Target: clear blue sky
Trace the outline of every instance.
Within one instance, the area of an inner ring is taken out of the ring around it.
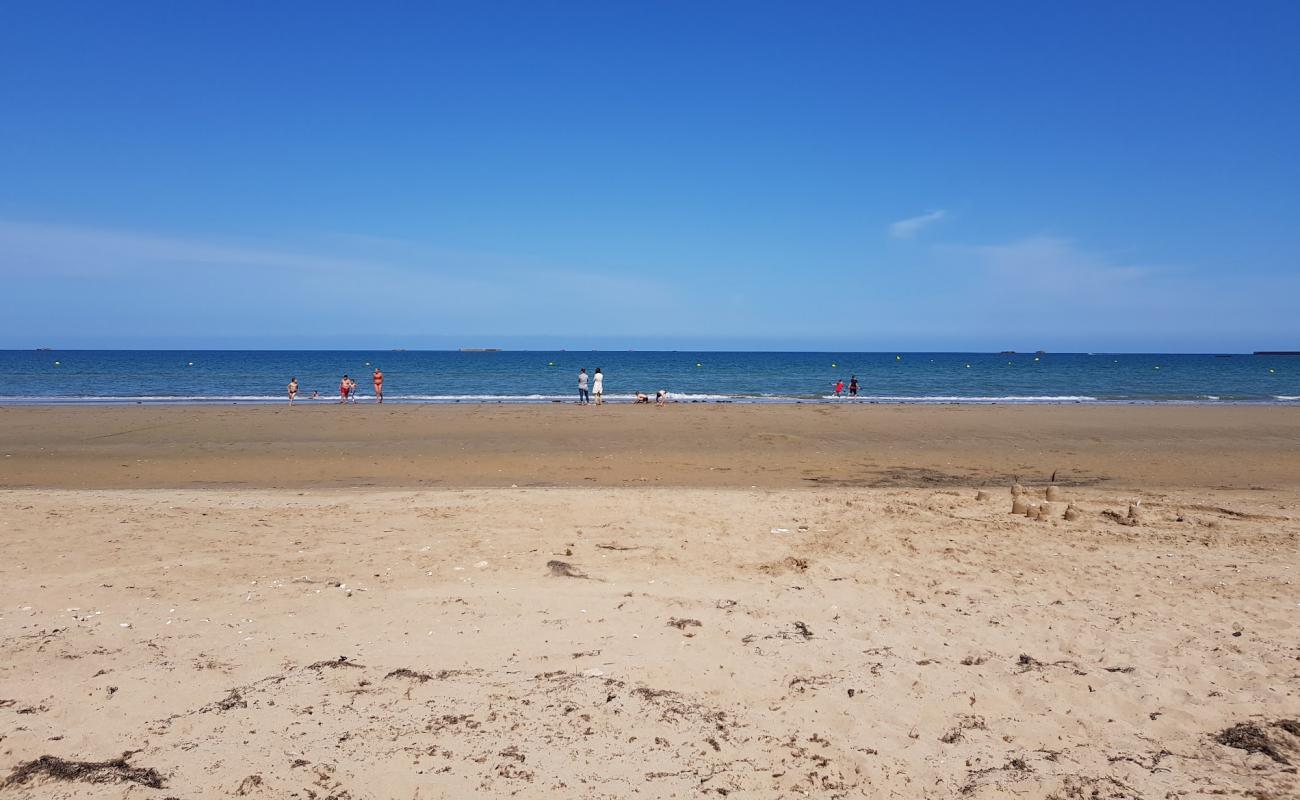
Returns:
[[[619,2],[291,3],[57,2],[6,3],[0,33],[0,347],[454,347],[468,343],[513,347],[1210,351],[1300,347],[1300,2],[905,3]]]

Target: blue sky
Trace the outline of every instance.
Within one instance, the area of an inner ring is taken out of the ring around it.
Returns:
[[[48,3],[9,3],[0,32],[0,275],[5,285],[0,347],[455,347],[468,342],[511,347],[1213,351],[1300,348],[1300,3],[504,3]]]

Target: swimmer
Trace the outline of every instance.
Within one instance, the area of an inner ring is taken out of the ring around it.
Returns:
[[[287,391],[289,404],[293,405],[294,402],[299,389],[298,383],[296,377],[291,377],[291,379],[287,386]]]
[[[843,393],[845,386],[843,380],[839,379],[836,383],[834,387],[834,393],[836,397],[841,397]]]
[[[377,402],[383,404],[383,383],[384,377],[382,371],[377,367],[376,367],[373,374],[373,383]]]
[[[348,402],[352,384],[351,380],[347,374],[343,374],[339,388],[340,396],[339,404]]]
[[[848,389],[850,396],[855,397],[857,396],[859,388],[859,384],[855,374],[851,378]]]

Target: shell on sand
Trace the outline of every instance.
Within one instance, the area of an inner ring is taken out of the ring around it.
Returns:
[[[1054,485],[1049,485],[1046,489],[1045,496],[1048,501],[1058,501],[1062,499],[1062,494],[1059,487]]]
[[[1029,504],[1024,500],[1022,496],[1018,495],[1014,497],[1012,508],[1010,513],[1015,514],[1025,514],[1029,509]]]

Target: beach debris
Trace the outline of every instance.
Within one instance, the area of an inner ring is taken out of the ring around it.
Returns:
[[[1018,668],[1017,673],[1021,674],[1032,671],[1041,671],[1048,667],[1070,668],[1077,675],[1086,675],[1087,673],[1079,669],[1077,662],[1065,659],[1049,662],[1043,662],[1029,655],[1023,653],[1018,656],[1017,663]]]
[[[814,689],[826,686],[831,682],[831,677],[826,675],[800,676],[796,675],[790,679],[787,685],[790,689],[794,690],[801,694],[805,693],[810,689]]]
[[[244,778],[236,789],[236,795],[241,796],[245,796],[254,792],[263,784],[263,777],[259,774],[253,774]]]
[[[343,668],[364,668],[363,665],[350,661],[347,656],[340,655],[337,659],[319,661],[308,666],[307,669],[318,671],[328,668],[332,669]]]
[[[1213,740],[1220,744],[1253,753],[1261,753],[1277,763],[1290,766],[1291,762],[1281,750],[1286,749],[1294,751],[1300,748],[1271,732],[1274,728],[1300,739],[1300,721],[1292,719],[1281,719],[1261,725],[1253,722],[1239,723],[1214,735]]]
[[[1029,505],[1022,495],[1015,495],[1013,499],[1011,514],[1024,515],[1029,511]]]
[[[773,534],[785,534],[791,531],[787,528],[778,527],[774,527],[769,531]]]
[[[1063,518],[1067,521],[1074,521],[1078,519],[1079,515],[1079,511],[1073,503],[1069,503],[1064,511]]]
[[[792,624],[796,632],[806,640],[813,638],[813,633],[806,623],[801,621],[797,621]]]
[[[699,620],[690,618],[679,618],[673,617],[668,620],[667,625],[684,631],[688,627],[701,627],[702,624]]]
[[[236,708],[247,708],[249,705],[238,688],[230,690],[227,696],[209,706],[204,707],[201,711],[215,710],[223,712],[232,710]]]
[[[434,679],[433,675],[427,673],[415,671],[408,668],[399,668],[390,672],[384,676],[385,679],[396,678],[407,678],[417,680],[420,684]]]
[[[1055,485],[1049,485],[1046,489],[1045,496],[1048,501],[1059,501],[1063,499],[1062,493],[1059,487]]]
[[[737,601],[728,599],[720,599],[715,604],[716,608],[721,609],[729,609],[734,607],[737,605]]]
[[[551,560],[546,563],[551,577],[588,578],[586,574],[578,570],[572,565],[566,562],[558,560]]]
[[[987,730],[984,717],[976,715],[960,715],[956,726],[945,733],[939,740],[946,744],[953,744],[961,741],[964,737],[964,730]]]
[[[1139,513],[1140,501],[1135,501],[1137,502],[1129,504],[1127,518],[1132,521],[1128,524],[1135,525],[1139,524],[1140,520]]]
[[[152,788],[164,788],[164,778],[156,769],[132,766],[127,762],[134,753],[128,750],[120,758],[103,761],[73,761],[50,755],[43,755],[37,759],[16,765],[0,787],[23,786],[42,777],[60,781],[97,784],[114,783],[132,783]]]
[[[976,501],[986,501],[990,499],[990,496],[988,492],[982,490],[978,491],[975,497]]]

